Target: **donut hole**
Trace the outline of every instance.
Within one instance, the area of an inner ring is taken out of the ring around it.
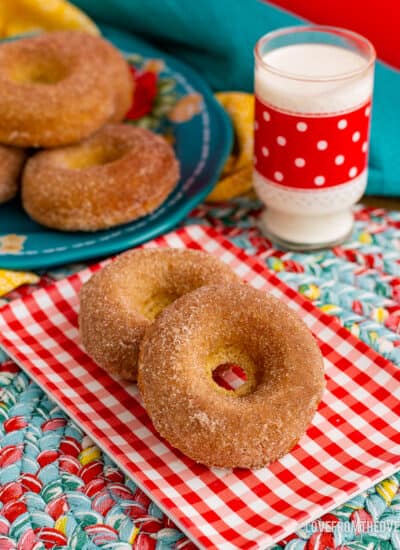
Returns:
[[[121,158],[125,154],[125,150],[117,146],[105,146],[102,144],[94,144],[87,146],[74,147],[65,154],[65,161],[68,167],[73,170],[82,170],[111,163]]]
[[[153,322],[163,310],[178,298],[177,294],[163,290],[165,291],[160,291],[154,294],[146,300],[141,303],[139,307],[140,313],[147,319]]]
[[[19,63],[12,68],[11,75],[11,79],[15,82],[22,84],[55,85],[66,77],[68,72],[66,66],[57,59],[47,59],[39,60],[27,60],[27,62]]]
[[[228,391],[236,391],[240,389],[248,380],[246,372],[238,365],[231,363],[226,363],[217,366],[212,372],[212,378],[215,383],[220,387]]]
[[[211,381],[213,386],[213,389],[225,393],[225,394],[239,397],[247,395],[253,392],[257,385],[256,373],[257,371],[256,366],[252,360],[245,353],[227,348],[218,351],[209,356],[206,362],[206,367],[209,372]]]

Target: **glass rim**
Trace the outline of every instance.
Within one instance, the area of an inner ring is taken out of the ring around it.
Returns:
[[[356,32],[344,28],[326,25],[301,25],[297,26],[291,26],[278,29],[267,33],[260,38],[256,43],[254,49],[254,56],[257,63],[270,72],[287,79],[312,82],[324,82],[342,80],[353,78],[368,71],[375,62],[376,58],[376,51],[373,45],[367,38]],[[260,51],[262,46],[269,41],[277,37],[289,34],[311,31],[341,36],[350,40],[354,43],[359,45],[366,46],[368,57],[365,58],[365,65],[357,69],[329,76],[316,77],[296,74],[276,68],[265,61],[262,56]]]

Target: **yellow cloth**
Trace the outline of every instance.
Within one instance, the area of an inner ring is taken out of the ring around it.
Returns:
[[[36,275],[32,273],[26,272],[20,272],[4,270],[0,269],[0,296],[4,296],[16,288],[24,284],[33,284],[39,282],[40,278]]]
[[[60,29],[71,30],[81,30],[95,34],[99,34],[99,30],[89,17],[77,8],[64,0],[0,0],[0,37],[8,37],[19,34],[40,30],[56,30]]]
[[[221,178],[213,190],[207,198],[209,202],[220,201],[224,201],[251,191],[252,185],[253,130],[254,112],[254,95],[240,92],[222,92],[215,95],[230,116],[232,120],[235,136],[235,141],[232,153],[225,166],[222,173]]]

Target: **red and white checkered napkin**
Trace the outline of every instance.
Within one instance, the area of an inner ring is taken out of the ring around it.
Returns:
[[[307,433],[293,451],[269,467],[258,471],[242,470],[233,471],[211,470],[195,463],[170,447],[159,438],[140,403],[135,385],[121,384],[106,374],[87,357],[79,344],[77,321],[79,288],[99,266],[88,269],[12,303],[0,311],[1,345],[134,480],[200,546],[222,550],[264,548],[294,531],[302,524],[316,518],[400,468],[400,370],[353,336],[334,319],[314,308],[312,304],[281,282],[257,259],[252,258],[210,229],[193,225],[160,238],[145,246],[189,247],[204,250],[219,257],[256,288],[268,291],[284,301],[300,315],[318,338],[325,359],[327,386],[323,401]]]

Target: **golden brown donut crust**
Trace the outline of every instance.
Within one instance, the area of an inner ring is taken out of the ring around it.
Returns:
[[[147,130],[127,124],[111,124],[104,127],[97,133],[78,145],[40,152],[29,159],[24,172],[22,190],[23,205],[28,214],[36,221],[48,227],[69,231],[96,231],[132,221],[156,209],[166,198],[175,186],[179,178],[179,166],[172,148],[163,138]]]
[[[239,280],[228,266],[216,258],[200,251],[160,248],[135,250],[123,254],[114,262],[95,274],[81,289],[79,323],[82,343],[89,355],[103,368],[126,379],[137,380],[137,361],[140,343],[146,330],[165,307],[179,297],[205,284],[224,283],[228,284]]]
[[[119,51],[109,42],[103,40],[105,64],[103,69],[109,72],[109,80],[113,85],[112,90],[114,93],[114,112],[109,121],[111,123],[117,123],[123,121],[133,102],[134,94],[134,80],[129,68],[129,65]]]
[[[25,161],[26,155],[24,150],[16,148],[3,146],[0,145],[0,204],[1,204],[13,198],[17,193],[18,189],[19,177]]]
[[[112,45],[101,38],[77,31],[58,31],[5,43],[0,45],[0,143],[19,146],[40,147],[53,147],[77,142],[93,133],[109,120],[121,120],[128,109],[133,88],[133,81],[127,64],[119,53]]]
[[[307,428],[321,399],[324,386],[324,371],[322,357],[316,342],[305,324],[285,305],[271,296],[246,285],[205,286],[180,298],[163,311],[146,332],[140,350],[138,383],[145,407],[157,430],[172,445],[196,461],[211,466],[229,468],[235,467],[260,468],[281,457],[293,447]],[[211,373],[218,365],[230,362],[253,368],[255,385],[242,395],[222,389],[213,381]]]

